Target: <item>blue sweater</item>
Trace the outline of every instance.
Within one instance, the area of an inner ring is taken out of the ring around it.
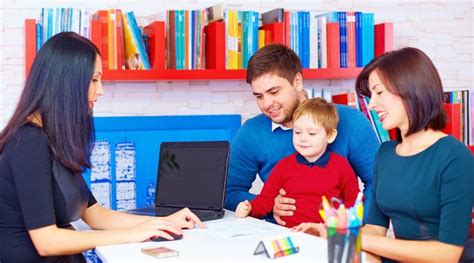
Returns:
[[[272,132],[271,127],[271,119],[261,114],[246,121],[235,136],[230,149],[230,161],[228,174],[225,207],[231,210],[235,210],[239,202],[246,200],[253,200],[256,196],[248,192],[258,173],[264,183],[267,179],[271,171],[278,161],[295,152],[292,140],[292,130],[283,130],[279,128]],[[373,129],[365,116],[357,110],[346,106],[337,105],[337,110],[339,115],[338,134],[335,141],[329,145],[328,150],[335,152],[347,159],[357,175],[364,184],[365,206],[367,212],[371,193],[374,160],[379,144]]]

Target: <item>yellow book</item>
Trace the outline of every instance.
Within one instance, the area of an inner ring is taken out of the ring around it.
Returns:
[[[229,37],[228,58],[228,62],[229,66],[228,69],[238,69],[238,14],[236,10],[228,10],[228,26],[229,32],[228,30]]]
[[[258,33],[258,49],[259,49],[265,46],[265,30],[259,30]]]
[[[140,60],[139,52],[136,44],[132,36],[130,24],[127,17],[126,13],[125,12],[122,14],[123,18],[123,23],[124,39],[125,51],[126,69],[144,69],[143,65]]]

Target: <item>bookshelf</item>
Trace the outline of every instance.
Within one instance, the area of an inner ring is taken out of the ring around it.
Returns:
[[[150,40],[150,61],[152,65],[152,70],[104,70],[102,80],[110,82],[120,81],[141,82],[172,81],[194,81],[217,80],[244,80],[246,74],[245,69],[233,70],[225,70],[225,26],[224,22],[214,22],[209,24],[206,28],[206,70],[171,70],[165,69],[165,23],[160,21],[152,23],[144,28],[144,33],[148,35]],[[303,77],[306,79],[347,79],[356,78],[363,68],[325,68],[323,69],[303,69]],[[28,75],[36,53],[36,21],[33,19],[25,19],[25,76]],[[262,27],[267,32],[266,37],[266,43],[283,43],[284,39],[284,28],[283,23],[276,23],[269,25]],[[102,29],[99,21],[92,20],[91,23],[91,40],[100,50],[102,46],[101,38],[102,34]]]

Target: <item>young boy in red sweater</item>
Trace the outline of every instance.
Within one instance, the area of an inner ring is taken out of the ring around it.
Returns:
[[[245,217],[249,215],[258,218],[263,217],[273,210],[274,200],[282,187],[287,193],[286,197],[294,198],[298,208],[292,216],[282,218],[286,223],[286,227],[294,227],[306,222],[319,223],[323,221],[318,211],[324,194],[328,199],[336,197],[343,201],[346,207],[352,207],[359,191],[357,177],[346,159],[335,153],[326,151],[327,145],[333,142],[337,135],[338,114],[334,106],[319,97],[305,101],[298,106],[293,115],[294,122],[293,129],[293,145],[297,152],[279,161],[272,171],[261,192],[256,198],[251,201],[246,200],[239,203],[235,212],[235,217]]]

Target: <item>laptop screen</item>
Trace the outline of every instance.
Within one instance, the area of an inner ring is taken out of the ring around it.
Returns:
[[[229,143],[225,141],[215,141],[211,142],[165,142],[161,144],[158,172],[157,189],[155,205],[162,206],[199,208],[219,210],[223,208],[224,196],[226,184],[227,170],[229,154]]]

